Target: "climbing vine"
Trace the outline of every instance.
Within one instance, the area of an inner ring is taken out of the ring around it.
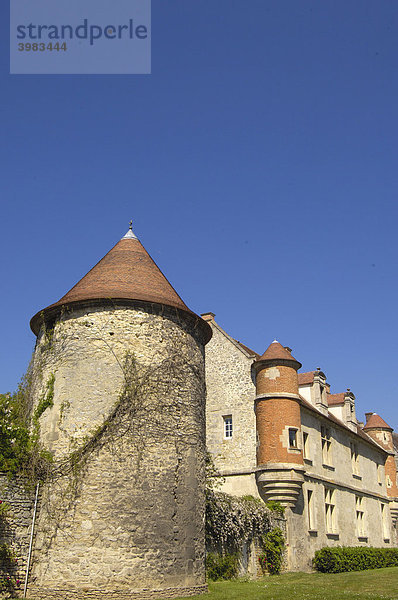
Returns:
[[[51,374],[46,384],[46,388],[32,416],[30,414],[30,376],[24,377],[16,392],[12,393],[0,394],[0,471],[4,472],[10,477],[18,474],[22,476],[27,486],[32,487],[38,479],[45,479],[52,456],[42,445],[39,438],[40,426],[39,419],[46,409],[52,406],[53,400],[55,376]]]
[[[258,558],[263,571],[271,574],[272,575],[280,573],[283,560],[283,556],[285,544],[284,534],[280,528],[276,528],[262,536],[262,540],[263,551]]]
[[[16,592],[19,587],[21,582],[17,577],[18,560],[12,546],[5,542],[1,542],[0,545],[0,593],[3,598],[7,598],[14,597]],[[11,506],[7,502],[0,501],[0,532],[2,535],[7,525],[6,519]]]
[[[224,493],[207,490],[206,495],[206,547],[216,549],[223,553],[240,551],[243,545],[249,543],[255,538],[260,538],[271,529],[271,521],[270,512],[260,499],[230,496]]]

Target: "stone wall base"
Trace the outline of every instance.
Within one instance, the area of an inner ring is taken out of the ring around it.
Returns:
[[[147,589],[126,591],[120,590],[114,591],[105,589],[101,590],[94,589],[82,591],[74,591],[59,589],[39,589],[29,588],[27,596],[28,600],[126,600],[148,600],[165,599],[192,596],[208,592],[208,587],[206,583],[199,586],[157,589]]]

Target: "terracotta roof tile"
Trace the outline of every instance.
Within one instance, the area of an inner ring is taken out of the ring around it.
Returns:
[[[258,360],[260,361],[265,360],[277,360],[279,359],[292,361],[296,363],[301,365],[292,355],[289,351],[284,348],[279,342],[275,340],[270,345],[264,353]]]
[[[374,413],[369,417],[363,429],[366,430],[366,429],[377,428],[383,428],[390,429],[392,432],[392,429],[378,414]]]
[[[314,371],[311,372],[299,373],[298,374],[298,380],[299,386],[303,386],[305,385],[312,384],[314,380]]]
[[[51,311],[59,307],[91,300],[121,300],[125,299],[142,301],[174,307],[194,315],[182,300],[137,238],[125,236],[73,287],[57,302],[36,314],[31,321],[32,330],[37,334],[40,323],[40,316],[42,312]],[[211,330],[209,325],[201,319],[204,327]]]
[[[248,347],[239,341],[237,340],[235,340],[237,344],[243,348],[248,354],[252,356],[256,356],[256,358],[259,358],[259,354],[252,350]]]
[[[342,393],[332,394],[328,394],[327,397],[327,401],[329,406],[339,405],[344,403],[345,394],[344,392]]]

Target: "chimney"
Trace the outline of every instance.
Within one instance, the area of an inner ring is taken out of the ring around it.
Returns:
[[[367,423],[369,419],[374,413],[372,412],[367,412],[366,414],[365,412],[366,421]]]
[[[207,322],[212,321],[214,320],[215,316],[215,314],[211,312],[209,312],[201,314],[202,319]]]

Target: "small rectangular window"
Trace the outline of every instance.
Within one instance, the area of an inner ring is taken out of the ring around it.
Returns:
[[[357,475],[359,474],[358,459],[358,449],[357,444],[353,443],[355,442],[350,442],[351,457],[352,471],[353,474]]]
[[[385,504],[381,503],[381,512],[382,522],[383,536],[384,540],[388,540],[390,536],[389,533],[389,528],[387,520],[388,518],[387,510],[387,506]]]
[[[224,438],[232,438],[233,432],[233,428],[232,417],[233,416],[229,415],[223,417],[224,423]]]
[[[356,510],[356,524],[357,536],[360,537],[364,537],[365,535],[364,509],[363,504],[363,498],[360,496],[355,496]]]
[[[336,518],[335,509],[334,490],[325,487],[325,510],[326,532],[332,534],[336,532]]]
[[[303,458],[308,460],[310,458],[309,455],[309,434],[305,432],[303,432]]]
[[[321,426],[321,436],[322,454],[322,458],[323,464],[331,465],[331,440],[330,429],[324,426]]]
[[[381,464],[377,464],[377,480],[379,485],[382,485],[383,479],[382,470],[382,466]]]
[[[289,447],[292,448],[297,448],[297,429],[289,428]]]
[[[311,490],[307,490],[308,513],[308,524],[309,530],[315,531],[315,515],[314,508],[313,491]]]

